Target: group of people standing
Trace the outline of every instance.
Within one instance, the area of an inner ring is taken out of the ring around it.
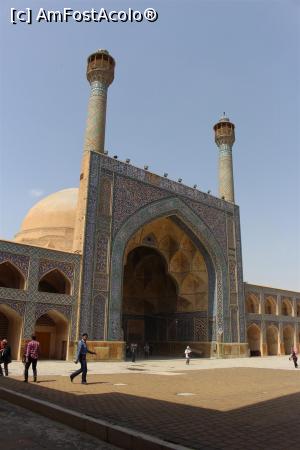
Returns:
[[[132,362],[135,362],[137,357],[140,356],[140,352],[141,348],[137,343],[132,343],[130,344],[126,344],[126,359],[132,358],[131,359]],[[152,350],[149,343],[148,345],[147,341],[142,348],[143,350],[144,358],[149,360]]]
[[[136,358],[138,354],[138,344],[134,343],[129,344],[126,345],[126,358],[130,358],[131,356],[131,361],[134,362],[136,361]],[[143,348],[144,353],[144,357],[146,360],[149,359],[150,355],[152,352],[152,350],[149,343],[145,343],[145,344]],[[192,352],[191,347],[187,346],[184,352],[185,360],[186,360],[186,364],[189,365]]]

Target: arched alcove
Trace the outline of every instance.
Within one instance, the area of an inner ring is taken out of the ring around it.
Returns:
[[[284,351],[286,355],[291,354],[292,351],[294,347],[294,330],[292,326],[288,325],[283,328],[283,337]]]
[[[259,301],[257,297],[255,295],[251,294],[247,294],[246,301],[246,312],[249,313],[253,313],[258,314],[259,312]]]
[[[25,280],[23,276],[19,270],[11,263],[7,261],[0,264],[0,287],[10,288],[17,289],[24,289],[25,284]]]
[[[71,295],[71,284],[67,277],[63,274],[58,269],[54,269],[45,274],[39,281],[38,290],[41,292],[64,294]]]
[[[5,304],[0,304],[0,339],[7,338],[8,342],[11,347],[12,355],[12,359],[18,359],[20,355],[20,350],[22,327],[22,319],[20,315],[16,311]]]
[[[41,359],[50,359],[65,360],[67,357],[67,352],[69,336],[69,323],[66,317],[61,313],[53,309],[42,315],[36,320],[35,327],[35,335],[40,343],[41,355]]]
[[[177,294],[177,288],[174,279],[168,274],[166,261],[162,255],[155,249],[144,246],[134,248],[128,255],[126,264],[124,268],[123,293],[123,323],[124,337],[127,342],[133,342],[142,343],[146,341],[153,340],[153,324],[155,317],[176,312]]]
[[[265,300],[264,305],[265,314],[276,315],[276,304],[275,300],[271,297],[267,297]]]
[[[248,328],[247,333],[248,341],[250,352],[250,356],[261,356],[260,344],[261,332],[259,327],[255,324],[251,324]]]
[[[292,305],[289,299],[283,299],[281,305],[281,314],[285,316],[292,316]]]

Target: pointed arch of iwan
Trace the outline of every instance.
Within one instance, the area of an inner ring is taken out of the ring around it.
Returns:
[[[130,238],[143,226],[158,218],[166,217],[170,217],[189,234],[193,242],[206,256],[206,264],[209,269],[209,306],[208,313],[210,323],[214,323],[219,332],[223,332],[224,342],[231,342],[231,336],[229,322],[222,319],[230,316],[228,294],[228,276],[226,260],[220,245],[208,226],[182,201],[178,198],[173,197],[152,203],[140,209],[126,221],[118,232],[113,242],[111,264],[111,289],[109,303],[108,331],[107,335],[109,340],[118,340],[122,339],[121,323],[122,309],[122,290],[123,276],[119,275],[123,273],[124,255],[126,246]],[[217,339],[212,334],[212,330],[209,330],[209,340]]]

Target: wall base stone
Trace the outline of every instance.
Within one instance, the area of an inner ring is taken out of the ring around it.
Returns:
[[[89,355],[89,360],[94,361],[103,361],[107,360],[114,361],[119,361],[124,360],[125,354],[125,342],[121,341],[88,341],[88,347],[90,351],[96,352],[96,355]],[[73,360],[76,356],[77,346],[77,342],[70,342],[68,355],[68,360]]]
[[[224,358],[246,357],[250,356],[249,355],[249,348],[248,343],[219,343],[217,344],[218,348],[218,354],[217,356]]]

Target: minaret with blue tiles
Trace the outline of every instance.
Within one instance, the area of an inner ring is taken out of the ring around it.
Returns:
[[[87,68],[86,75],[91,88],[89,97],[87,118],[81,166],[79,192],[78,197],[76,221],[73,244],[73,251],[80,253],[83,251],[84,239],[85,220],[87,204],[88,188],[88,182],[90,166],[90,158],[91,152],[104,153],[107,98],[108,88],[114,79],[115,61],[107,50],[98,50],[90,55],[87,60]]]
[[[235,126],[224,113],[220,120],[215,124],[213,128],[215,133],[215,141],[219,149],[219,196],[227,201],[234,203],[234,181],[233,172],[232,151],[232,147],[235,141]]]
[[[87,78],[91,87],[88,109],[84,146],[84,151],[92,151],[104,153],[105,131],[106,115],[107,95],[107,91],[114,78],[115,61],[107,50],[99,50],[88,57],[87,66]]]

